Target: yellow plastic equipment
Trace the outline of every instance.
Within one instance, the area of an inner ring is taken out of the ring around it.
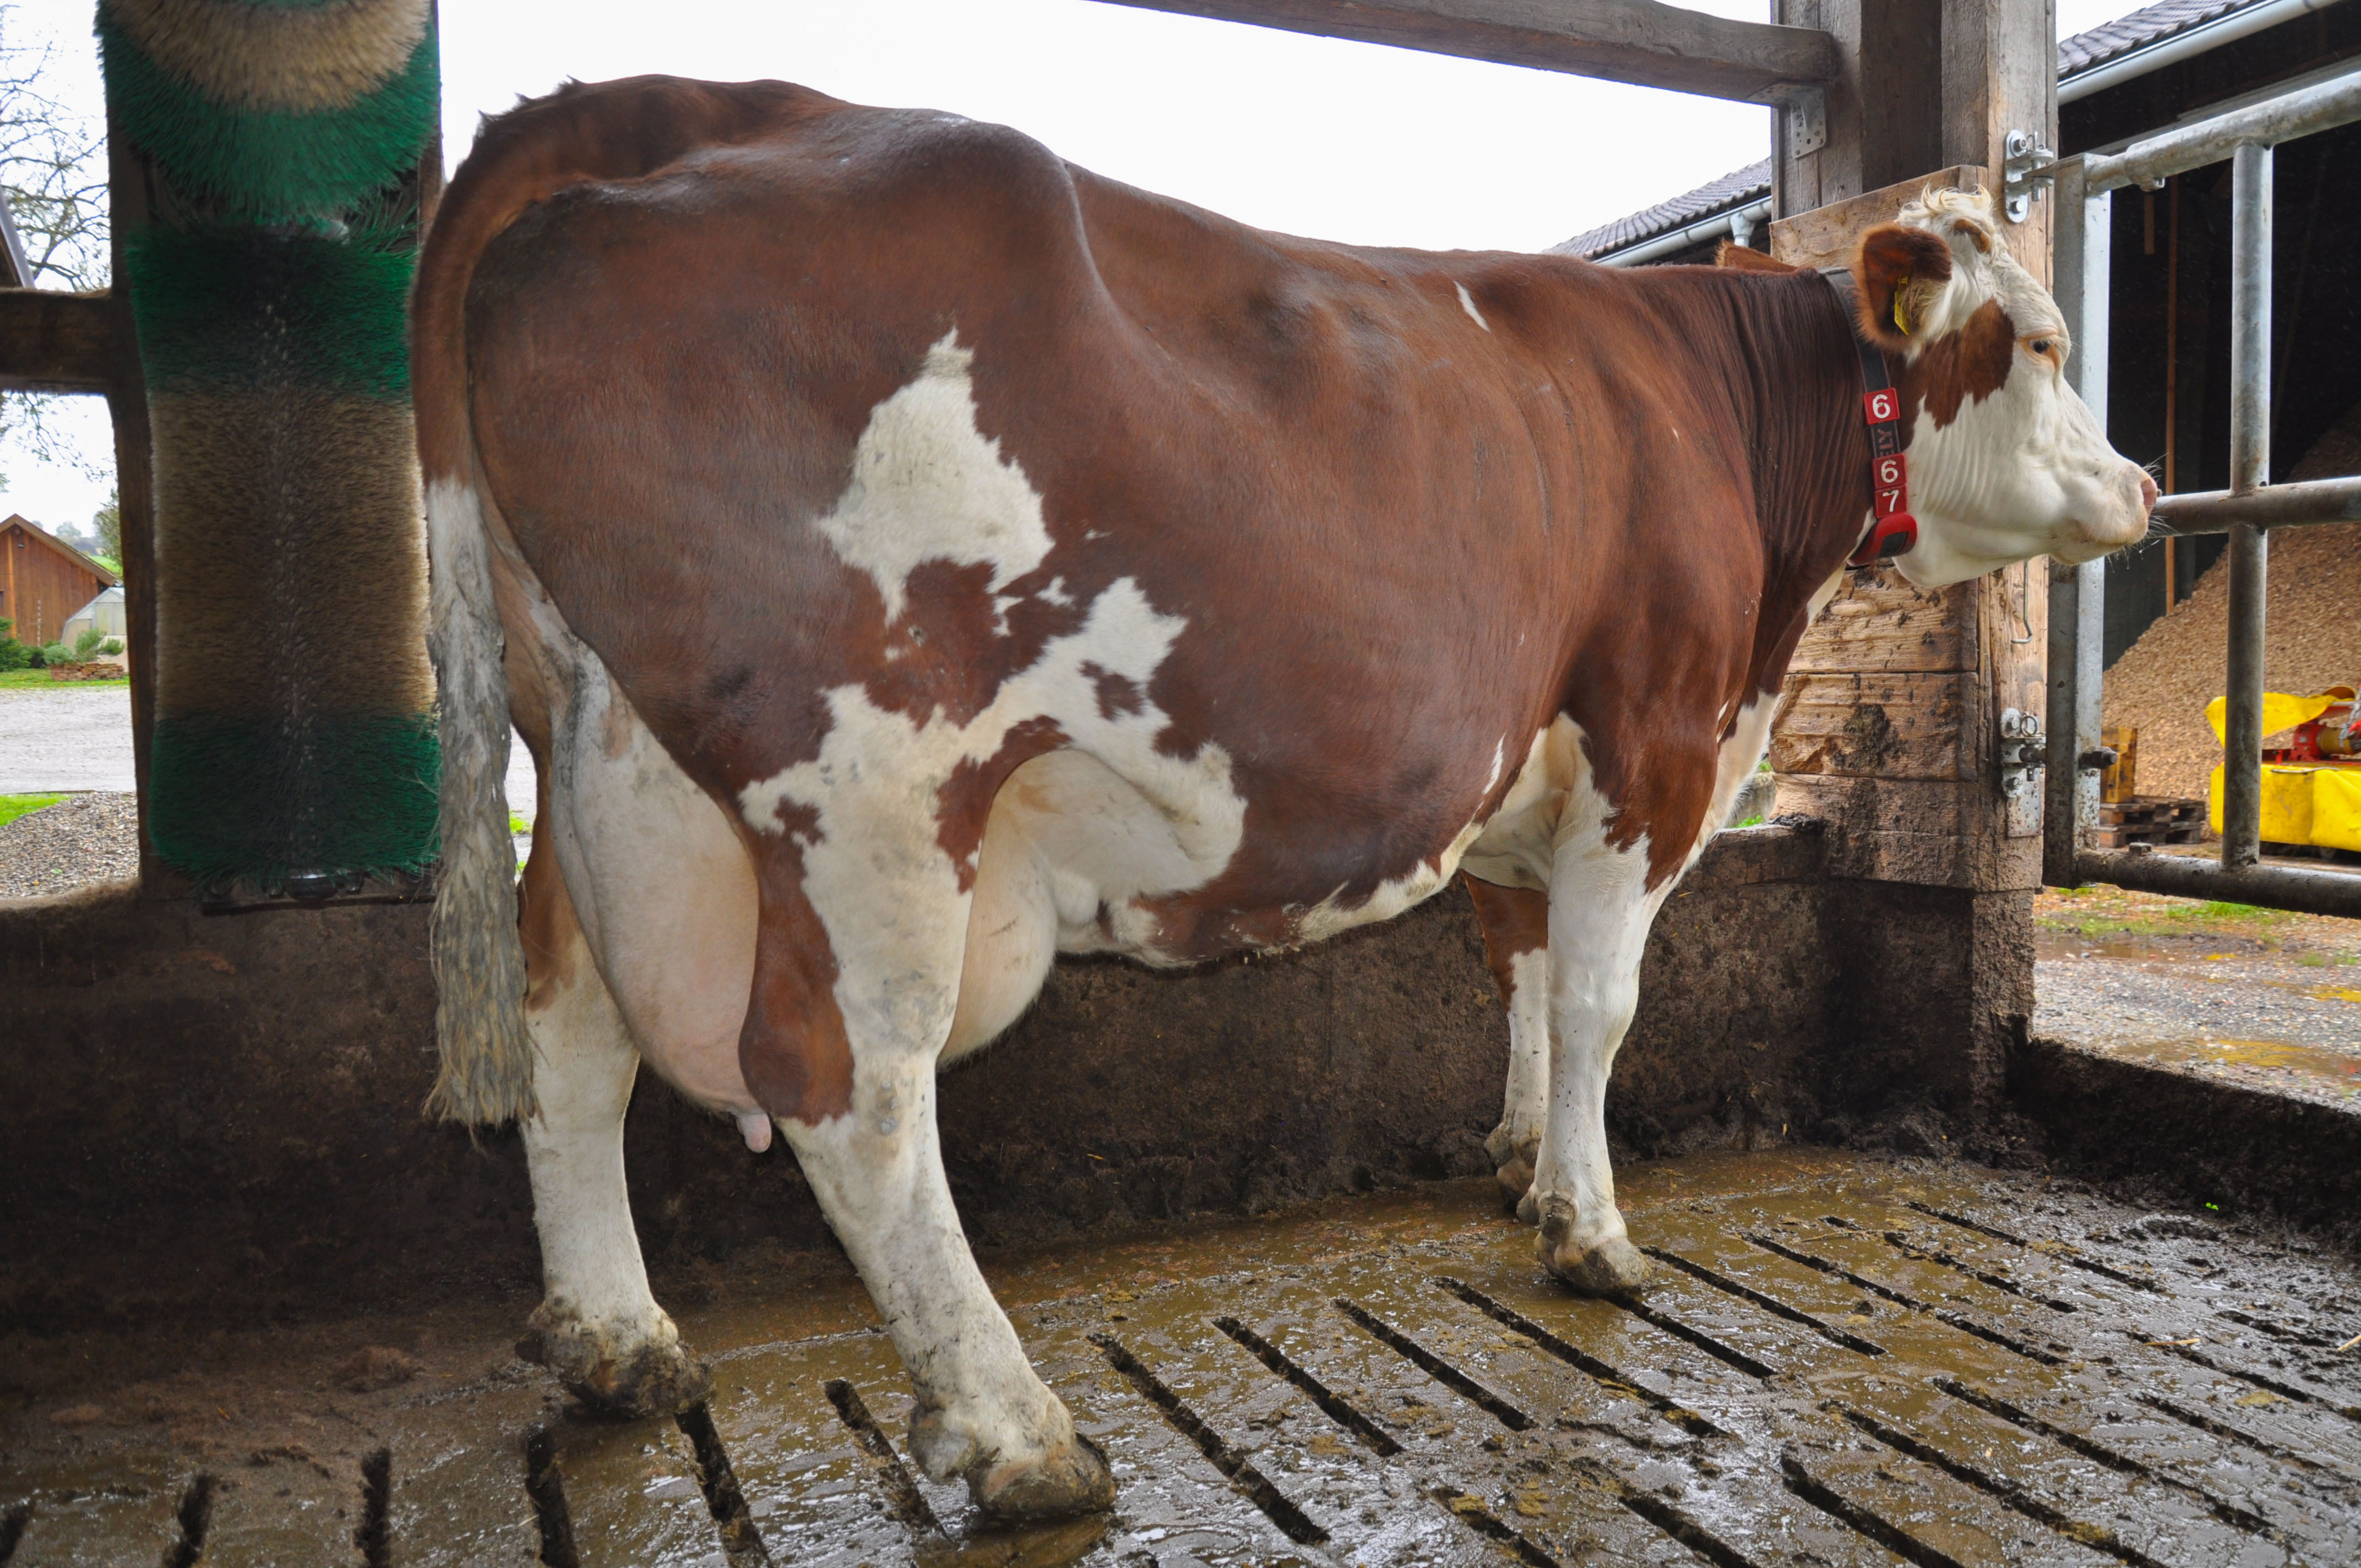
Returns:
[[[2263,766],[2260,838],[2267,842],[2313,845],[2361,851],[2361,768],[2348,764],[2308,763],[2267,763]],[[2335,704],[2353,701],[2352,687],[2305,696],[2266,692],[2263,701],[2263,734],[2271,735],[2317,718]],[[2209,782],[2209,820],[2217,835],[2222,829],[2224,770],[2216,766]],[[2209,704],[2205,714],[2218,740],[2224,740],[2226,699],[2218,697]]]

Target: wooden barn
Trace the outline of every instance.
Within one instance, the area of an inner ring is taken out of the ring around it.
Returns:
[[[117,575],[22,516],[10,515],[0,528],[0,619],[15,622],[9,635],[28,645],[40,646],[61,639],[66,620],[104,590],[118,583]]]

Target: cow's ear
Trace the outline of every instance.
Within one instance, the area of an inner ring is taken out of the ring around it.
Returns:
[[[1861,239],[1854,270],[1858,282],[1862,332],[1883,347],[1900,350],[1921,336],[1926,313],[1950,278],[1954,261],[1949,247],[1942,238],[1924,229],[1891,224],[1871,229]]]
[[[1718,248],[1715,265],[1721,268],[1773,273],[1791,273],[1803,269],[1796,266],[1775,258],[1768,253],[1758,251],[1726,238]]]

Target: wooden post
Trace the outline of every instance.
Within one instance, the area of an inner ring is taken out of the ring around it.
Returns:
[[[148,827],[158,651],[152,449],[145,383],[138,355],[125,251],[126,237],[146,223],[155,197],[153,170],[109,117],[108,148],[112,287],[106,299],[112,325],[111,358],[106,393],[115,448],[119,530],[138,827],[138,883],[143,896],[164,897],[186,893],[186,882],[157,858]]]
[[[1890,1109],[1893,1092],[1928,1093],[1944,1109],[1973,1115],[1994,1109],[2004,1093],[2007,1049],[2024,1033],[2033,1007],[2031,900],[2040,872],[2038,788],[2004,797],[1999,759],[2003,711],[2045,711],[2047,570],[2037,562],[1942,590],[1920,592],[1887,570],[1849,583],[1798,648],[1772,743],[1782,811],[1802,811],[1829,822],[1830,873],[1861,882],[1859,896],[1839,902],[1832,941],[1860,970],[1847,987],[1846,1072],[1859,1113]],[[1986,186],[1998,203],[2009,132],[2024,130],[2055,145],[2054,21],[2047,0],[1777,0],[1776,20],[1830,31],[1848,58],[1828,98],[1826,147],[1799,149],[1784,117],[1776,132],[1774,255],[1809,266],[1845,264],[1852,239],[1929,185]],[[2040,280],[2050,280],[2051,202],[2037,201],[2025,224],[2003,225],[2014,253]]]

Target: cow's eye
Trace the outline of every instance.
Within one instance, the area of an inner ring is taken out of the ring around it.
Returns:
[[[2058,338],[2048,336],[2037,336],[2025,339],[2025,345],[2029,352],[2050,362],[2054,366],[2062,366],[2063,356]]]

